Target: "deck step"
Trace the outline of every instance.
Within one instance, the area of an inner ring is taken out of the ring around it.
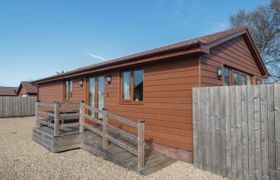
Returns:
[[[85,131],[82,136],[81,139],[81,143],[80,147],[85,150],[89,152],[98,156],[100,156],[107,160],[108,160],[131,170],[137,171],[137,157],[127,151],[112,143],[109,143],[109,145],[107,149],[103,149],[102,144],[102,138],[98,135],[90,131]],[[145,164],[144,168],[140,173],[144,175],[147,175],[168,166],[176,161],[176,160],[161,153],[150,148],[150,146],[146,145],[145,150]],[[130,145],[133,146],[133,144]]]
[[[41,145],[50,151],[55,153],[60,152],[76,149],[80,148],[81,136],[78,130],[64,130],[62,131],[60,136],[53,136],[53,129],[49,127],[44,126],[37,128],[33,128],[32,139],[37,143]]]

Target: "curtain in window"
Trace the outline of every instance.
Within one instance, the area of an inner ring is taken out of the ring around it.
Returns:
[[[123,75],[123,99],[128,100],[130,99],[130,72],[124,72]]]

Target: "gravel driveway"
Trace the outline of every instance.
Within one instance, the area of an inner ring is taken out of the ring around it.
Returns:
[[[46,149],[37,144],[32,141],[32,129],[35,125],[33,117],[28,117],[24,118],[10,118],[0,119],[0,179],[51,179],[131,179],[191,179],[224,179],[220,177],[198,169],[187,163],[183,162],[177,162],[168,167],[163,169],[148,176],[143,176],[95,156],[83,150],[77,150],[56,154],[48,152]]]

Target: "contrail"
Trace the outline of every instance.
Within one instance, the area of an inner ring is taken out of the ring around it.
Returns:
[[[87,55],[94,58],[102,60],[106,60],[104,57],[90,53],[84,53]]]

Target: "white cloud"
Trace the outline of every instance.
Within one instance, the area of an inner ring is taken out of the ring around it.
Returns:
[[[84,53],[87,55],[91,57],[96,59],[103,60],[103,61],[107,59],[103,57],[95,54],[89,53]]]

